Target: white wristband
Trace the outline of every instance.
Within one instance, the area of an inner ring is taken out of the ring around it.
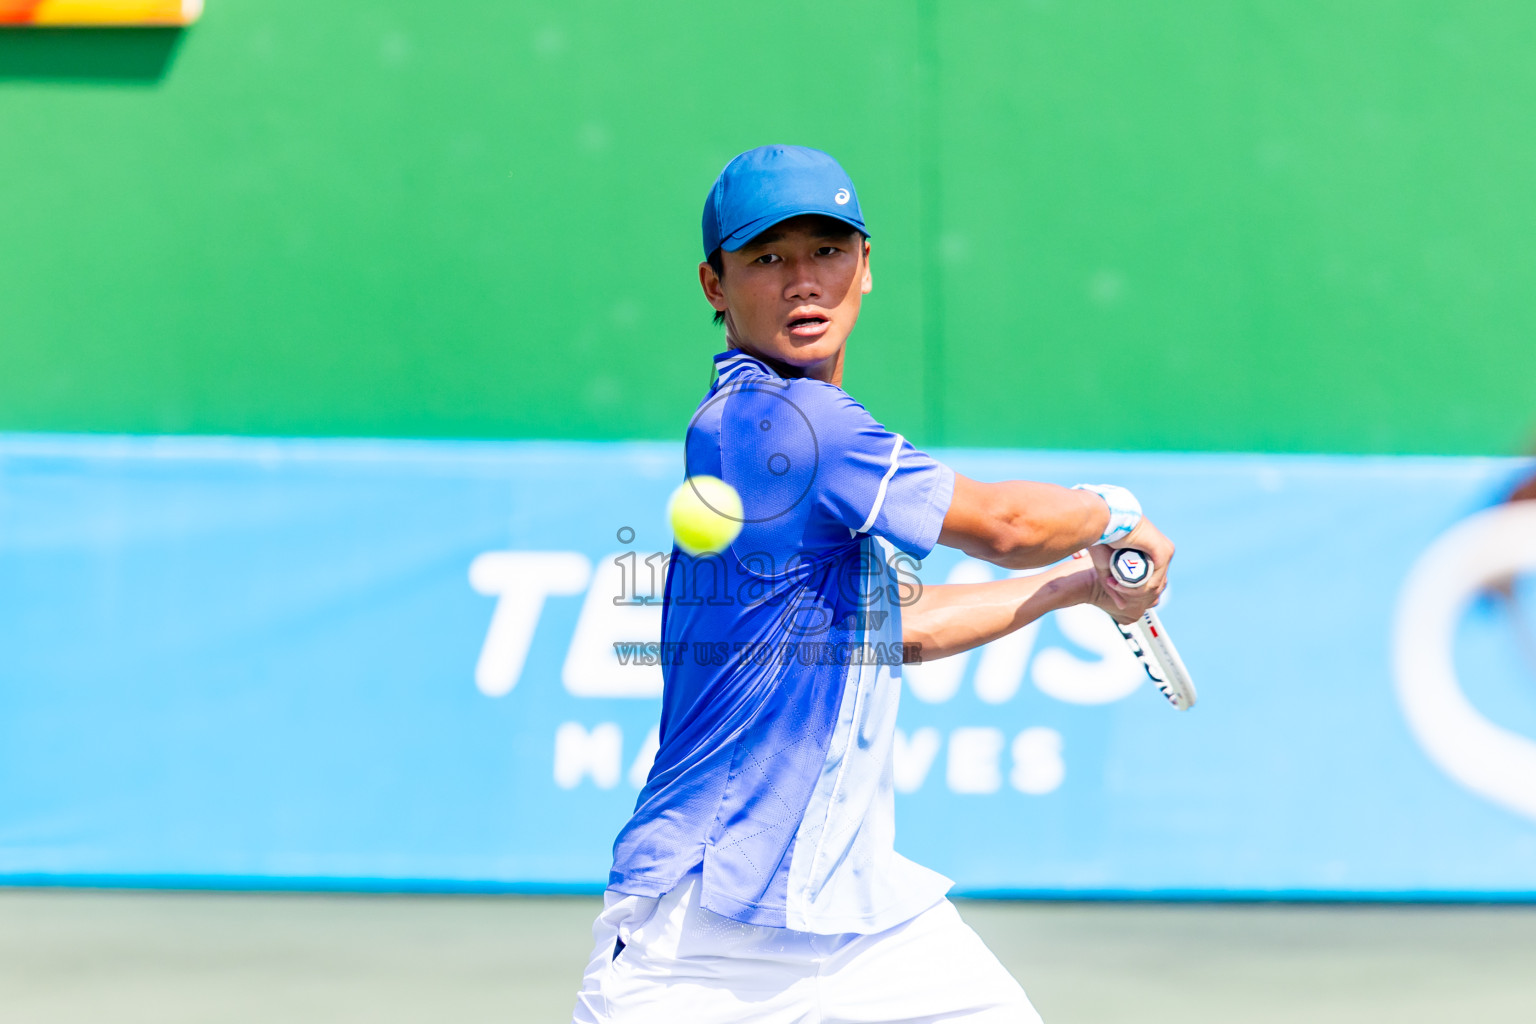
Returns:
[[[1109,522],[1098,543],[1107,544],[1124,538],[1141,522],[1143,515],[1140,504],[1132,493],[1123,487],[1107,484],[1078,484],[1072,489],[1082,489],[1098,494],[1109,508],[1110,516]]]

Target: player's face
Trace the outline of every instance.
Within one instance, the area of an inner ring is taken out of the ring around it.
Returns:
[[[840,377],[842,349],[857,320],[863,295],[872,289],[865,239],[857,232],[830,217],[803,216],[780,223],[735,252],[721,251],[724,274],[718,277],[707,263],[701,265],[701,282],[712,307],[726,313],[728,339],[735,346],[804,370],[809,375],[831,380]]]

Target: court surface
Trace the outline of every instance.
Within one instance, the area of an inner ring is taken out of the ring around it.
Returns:
[[[68,890],[0,890],[0,1018],[10,1024],[287,1022],[559,1022],[565,1020],[588,949],[593,898],[109,892]],[[1501,907],[1093,904],[962,901],[960,910],[1024,984],[1049,1024],[1251,1022],[1536,1022],[1536,907]]]

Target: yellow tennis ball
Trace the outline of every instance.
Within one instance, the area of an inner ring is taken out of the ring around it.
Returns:
[[[690,555],[716,554],[725,550],[739,534],[742,528],[743,508],[740,496],[734,487],[717,477],[706,475],[688,477],[674,492],[668,502],[668,517],[678,546]]]

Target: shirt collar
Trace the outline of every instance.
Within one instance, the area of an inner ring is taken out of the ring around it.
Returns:
[[[717,378],[716,383],[727,383],[740,377],[759,373],[776,379],[780,376],[763,361],[739,349],[730,349],[713,357]]]

